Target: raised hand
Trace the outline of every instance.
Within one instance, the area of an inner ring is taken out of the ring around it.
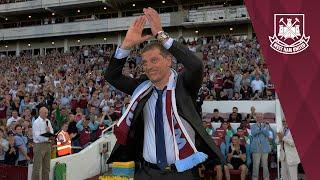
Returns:
[[[159,31],[163,31],[161,23],[160,15],[157,12],[157,11],[150,7],[146,8],[144,8],[143,11],[150,24],[152,33],[155,37]]]
[[[121,46],[121,48],[126,49],[130,49],[136,45],[137,45],[147,40],[153,36],[150,35],[142,36],[142,32],[144,28],[146,21],[146,17],[144,16],[139,16],[131,25],[128,30],[126,34],[126,36]]]

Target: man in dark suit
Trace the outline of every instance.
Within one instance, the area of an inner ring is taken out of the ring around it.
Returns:
[[[150,179],[167,179],[199,179],[196,167],[190,168],[182,172],[178,172],[175,166],[176,161],[174,139],[167,121],[168,114],[165,109],[168,104],[167,89],[174,73],[171,69],[172,55],[181,63],[184,65],[184,71],[176,76],[175,98],[178,115],[181,119],[188,135],[198,151],[205,153],[208,157],[205,164],[213,164],[213,168],[217,169],[218,175],[222,177],[222,172],[220,164],[223,163],[223,156],[203,127],[201,118],[197,112],[196,105],[197,94],[202,83],[203,75],[203,62],[184,46],[173,40],[162,28],[159,15],[153,8],[144,8],[144,15],[137,18],[129,28],[122,44],[117,49],[110,63],[105,76],[106,80],[115,87],[125,93],[132,95],[138,86],[146,80],[150,80],[153,86],[151,91],[140,100],[135,107],[130,127],[125,145],[121,144],[118,139],[109,159],[107,163],[118,161],[122,162],[129,161],[135,161],[139,167],[135,174],[135,179],[141,180]],[[154,36],[160,42],[147,45],[141,52],[142,58],[142,64],[145,74],[138,79],[135,79],[122,75],[122,70],[129,54],[131,48],[147,40]],[[150,24],[153,36],[150,35],[142,36],[142,31],[147,20]]]

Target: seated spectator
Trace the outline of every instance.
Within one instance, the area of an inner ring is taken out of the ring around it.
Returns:
[[[243,121],[242,120],[242,116],[239,112],[238,114],[238,108],[237,107],[233,107],[232,112],[229,116],[229,118],[230,120],[233,115],[233,113],[236,117],[236,120],[239,122]]]
[[[231,113],[229,117],[228,122],[233,123],[240,123],[241,121],[241,119],[239,119],[238,115],[237,117],[237,113]]]
[[[8,150],[5,154],[5,164],[10,165],[15,165],[16,162],[19,156],[19,151],[15,146],[15,141],[14,136],[10,135],[9,137],[8,135],[8,140],[9,146]]]
[[[17,110],[13,110],[12,113],[12,117],[11,117],[7,120],[7,124],[6,124],[8,128],[13,122],[17,122],[21,119],[18,115],[18,111]]]
[[[225,120],[220,116],[219,115],[219,110],[218,109],[214,109],[213,112],[213,117],[211,118],[211,122],[224,122]]]
[[[27,137],[22,134],[22,126],[20,125],[16,125],[15,128],[16,135],[15,136],[15,147],[17,147],[19,152],[18,160],[17,164],[20,166],[28,166],[28,162],[30,161],[30,158],[27,153],[28,153],[28,149],[27,144],[28,146],[28,141]]]
[[[210,122],[203,121],[202,120],[203,126],[208,134],[211,136],[213,135],[214,131],[214,130]]]
[[[248,114],[247,115],[246,119],[251,123],[255,123],[256,121],[256,110],[254,106],[253,105],[250,109],[250,113]]]
[[[1,128],[0,131],[0,164],[3,164],[5,160],[5,155],[9,148],[9,144],[7,140],[5,139],[4,135],[5,135],[3,130]]]
[[[241,96],[239,92],[235,92],[233,97],[232,100],[242,100]]]
[[[229,148],[228,153],[227,161],[227,165],[224,166],[225,170],[226,180],[230,180],[230,174],[229,169],[237,169],[241,170],[241,180],[245,180],[246,178],[247,173],[248,169],[246,165],[246,148],[242,145],[239,142],[239,136],[237,135],[233,135],[232,138],[232,143]]]

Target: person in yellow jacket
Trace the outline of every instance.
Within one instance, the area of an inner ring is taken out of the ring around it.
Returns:
[[[64,123],[60,131],[57,136],[57,152],[58,156],[62,156],[67,155],[72,153],[71,142],[71,138],[73,137],[70,137],[68,132],[67,131],[68,127],[68,123]]]

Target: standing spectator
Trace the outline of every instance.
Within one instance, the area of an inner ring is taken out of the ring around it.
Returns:
[[[236,71],[235,75],[234,76],[234,91],[236,92],[240,92],[242,79],[241,70],[238,68]]]
[[[42,171],[42,180],[49,180],[50,167],[51,145],[51,141],[49,138],[41,136],[41,134],[46,133],[53,133],[53,129],[51,125],[51,123],[47,118],[48,113],[48,109],[44,107],[42,107],[39,112],[39,116],[35,121],[33,125],[33,133],[34,149],[33,147],[34,153],[34,159],[32,175],[32,180],[40,180],[40,168]]]
[[[0,164],[3,164],[5,159],[5,155],[9,148],[9,146],[8,142],[4,137],[4,132],[1,128],[0,131]]]
[[[230,70],[227,70],[225,74],[225,77],[223,79],[223,88],[225,93],[227,94],[228,98],[228,99],[232,99],[233,95],[234,82],[234,78],[231,75]]]
[[[298,178],[298,164],[300,163],[300,159],[294,142],[290,131],[284,118],[282,122],[283,126],[283,131],[279,133],[278,134],[278,138],[281,145],[280,153],[281,169],[281,176],[283,180],[297,180]]]
[[[251,87],[253,91],[254,92],[258,91],[258,92],[260,95],[263,91],[265,87],[265,83],[260,79],[260,75],[256,75],[255,79],[251,82]]]
[[[256,113],[257,123],[251,126],[252,141],[251,145],[251,149],[253,160],[253,165],[252,180],[258,180],[259,176],[260,161],[261,163],[262,161],[263,172],[263,176],[264,180],[269,180],[268,158],[269,153],[271,152],[271,148],[269,142],[269,129],[268,125],[264,122],[262,113]]]
[[[252,92],[252,88],[249,86],[248,85],[246,82],[241,88],[240,93],[243,100],[250,100],[251,98]]]
[[[28,166],[28,161],[30,161],[30,157],[27,155],[28,151],[27,144],[28,146],[28,141],[27,137],[22,134],[22,126],[20,125],[16,125],[15,128],[16,135],[15,136],[15,147],[17,147],[19,151],[18,162],[16,163],[20,166]]]
[[[91,134],[92,132],[88,125],[89,123],[89,119],[91,118],[87,117],[82,121],[83,122],[79,121],[77,124],[78,129],[79,133],[79,145],[83,148],[84,148],[90,144],[91,138]],[[79,123],[81,122],[81,124]]]
[[[18,160],[19,153],[17,148],[15,147],[14,142],[14,136],[10,135],[9,137],[8,135],[8,140],[9,146],[8,150],[5,154],[5,164],[11,165],[15,165],[17,158]]]
[[[6,124],[7,112],[8,106],[6,104],[6,100],[2,97],[0,97],[0,125],[4,125]]]
[[[12,117],[10,117],[7,121],[7,127],[10,127],[12,123],[17,122],[21,119],[20,118],[18,115],[18,111],[17,110],[13,110],[12,113]]]

